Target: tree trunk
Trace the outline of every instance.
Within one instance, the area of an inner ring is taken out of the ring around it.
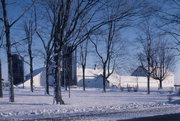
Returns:
[[[9,95],[10,94],[9,100],[10,102],[14,102],[14,85],[13,87],[14,83],[13,79],[12,66],[12,59],[11,52],[10,41],[8,41],[7,48],[8,62],[8,78],[10,85],[9,84],[10,91]]]
[[[103,68],[103,91],[106,92],[106,65],[104,63]]]
[[[150,75],[148,73],[147,80],[147,94],[150,94]]]
[[[150,94],[150,81],[151,71],[151,67],[150,69],[151,65],[150,60],[151,62],[150,58],[150,54],[148,50],[148,57],[147,58],[148,66],[147,79],[147,94]]]
[[[33,92],[33,59],[31,49],[29,51],[30,65],[30,82],[31,88],[31,92]]]
[[[3,10],[1,11],[3,11],[4,23],[5,28],[6,42],[6,50],[7,54],[8,68],[8,74],[9,88],[10,88],[9,91],[10,89],[9,96],[9,100],[10,102],[14,102],[14,90],[13,83],[14,85],[13,77],[12,66],[12,62],[11,47],[10,32],[10,26],[8,20],[7,12],[6,9],[6,5],[5,0],[1,0]]]
[[[60,52],[57,52],[57,49],[55,53],[57,53],[55,57],[54,56],[55,64],[55,98],[56,104],[64,104],[64,101],[62,100],[61,89],[61,73],[62,75],[61,70],[61,61],[62,61],[60,57],[61,57]]]
[[[147,74],[148,72],[147,77],[147,94],[150,94],[150,74],[151,76],[150,69],[150,64],[148,60],[148,70]]]
[[[69,88],[69,99],[70,97],[70,85],[68,86]]]
[[[2,79],[1,66],[1,59],[0,62],[0,98],[3,97],[2,84]]]
[[[162,86],[162,80],[160,78],[159,83],[159,89],[160,89],[164,88]]]
[[[8,75],[9,85],[10,91],[9,96],[10,94],[9,98],[9,101],[12,102],[14,102],[14,85],[13,87],[14,83],[13,79],[12,64],[12,60],[11,49],[10,34],[8,30],[10,29],[8,29],[6,33],[8,33],[6,35],[7,41],[6,45],[7,49],[7,53],[8,63]]]
[[[83,91],[85,91],[85,66],[82,66],[83,76]]]
[[[67,67],[65,70],[64,77],[64,83],[65,91],[67,91],[68,85],[68,80],[67,69],[66,71]]]
[[[63,73],[64,71],[63,75],[64,73],[64,83],[65,91],[67,91],[68,85],[68,79],[67,75],[68,77],[67,72],[67,66],[66,69],[64,69]]]
[[[49,57],[47,55],[46,66],[46,94],[50,95],[49,94]]]
[[[67,76],[68,68],[67,61],[66,57],[63,57],[63,63],[62,68],[63,66],[63,73],[62,71],[63,75],[63,85],[65,89],[66,92],[67,90],[67,86],[68,76],[67,78],[68,74]]]

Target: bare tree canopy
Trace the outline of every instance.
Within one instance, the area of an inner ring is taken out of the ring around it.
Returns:
[[[180,52],[180,29],[179,31],[180,25],[180,1],[178,0],[170,0],[168,1],[167,2],[168,6],[165,6],[164,9],[162,9],[159,13],[159,17],[161,22],[159,24],[159,28],[163,31],[165,35],[170,35],[175,41],[175,46],[171,48],[176,49],[179,54]]]
[[[167,46],[169,46],[169,45],[168,41],[163,39],[159,38],[156,43],[155,47],[155,51],[156,51],[154,56],[153,57],[153,62],[155,63],[154,66],[154,70],[152,74],[152,77],[155,79],[159,80],[159,88],[162,89],[163,87],[162,83],[166,78],[172,71],[172,68],[175,63],[175,55],[173,50],[168,48],[171,48]]]
[[[143,50],[139,53],[138,54],[138,59],[140,62],[142,67],[147,70],[147,94],[150,94],[150,79],[152,72],[153,74],[154,69],[154,65],[153,58],[155,54],[154,46],[155,44],[155,38],[154,40],[155,35],[152,29],[152,27],[149,21],[146,21],[143,25],[141,29],[142,30],[142,34],[139,35],[138,40],[140,42],[142,49]]]
[[[65,1],[61,0],[63,1],[46,1],[48,9],[48,12],[51,17],[50,21],[54,24],[54,31],[53,35],[54,37],[53,41],[54,45],[54,52],[55,72],[55,99],[56,103],[64,104],[64,101],[62,100],[61,91],[61,73],[60,68],[62,68],[61,61],[62,63],[62,56],[63,58],[62,52],[63,46],[65,46],[69,45],[72,47],[72,51],[83,41],[90,32],[89,31],[84,35],[80,35],[81,31],[83,31],[86,25],[88,25],[90,22],[95,13],[91,14],[90,11],[96,5],[98,1],[96,0],[91,1],[86,1],[80,0],[77,2],[69,0]],[[87,14],[90,14],[90,17],[87,17]]]
[[[11,40],[11,29],[13,25],[19,21],[32,6],[34,3],[34,2],[27,8],[23,11],[21,13],[16,19],[11,22],[9,21],[9,17],[7,13],[8,12],[6,0],[1,0],[2,10],[3,18],[1,19],[4,23],[5,32],[6,42],[6,48],[8,63],[8,80],[10,84],[9,88],[10,86],[9,100],[10,102],[14,102],[14,86],[13,88],[14,83],[13,79],[12,66],[12,60],[11,43],[12,45]]]
[[[160,30],[154,26],[152,26],[156,24],[149,19],[144,23],[143,23],[141,28],[142,32],[139,36],[138,39],[139,43],[140,42],[142,49],[140,53],[138,54],[138,58],[140,62],[142,67],[146,70],[147,70],[147,91],[149,95],[150,93],[150,77],[159,80],[159,86],[160,90],[163,86],[162,85],[162,81],[165,80],[166,77],[169,76],[170,72],[171,71],[173,66],[175,63],[174,59],[175,57],[174,51],[170,48],[172,47],[170,43],[169,45],[168,39],[164,39],[163,35],[162,35]]]
[[[107,24],[99,28],[93,36],[92,35],[91,41],[93,44],[98,57],[99,58],[102,65],[103,71],[103,91],[106,92],[106,86],[107,80],[111,75],[114,71],[117,63],[116,63],[118,55],[120,57],[121,50],[123,45],[123,42],[120,37],[120,30],[129,26],[132,21],[130,21],[140,15],[139,14],[135,13],[141,9],[136,7],[138,6],[141,7],[137,3],[135,4],[133,0],[132,3],[129,1],[125,1],[121,0],[123,1],[119,1],[113,2],[115,1],[109,1],[105,3],[106,7],[103,9],[103,13],[102,20],[110,21]],[[119,16],[119,18],[113,19],[114,16]]]

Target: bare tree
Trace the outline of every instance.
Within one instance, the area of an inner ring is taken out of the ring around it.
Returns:
[[[82,75],[83,73],[83,91],[85,91],[85,72],[87,60],[88,50],[88,40],[85,41],[80,44],[80,64],[82,68],[82,73],[83,71]]]
[[[105,43],[105,47],[103,49],[104,50],[102,54],[102,51],[101,52],[99,48],[98,44],[93,41],[91,41],[93,44],[95,48],[97,54],[100,59],[103,69],[103,91],[106,92],[106,86],[107,80],[114,71],[115,67],[115,60],[113,60],[114,55],[113,54],[115,53],[114,46],[115,32],[117,35],[118,29],[117,31],[115,22],[110,22],[108,28],[107,33],[103,33],[107,35],[107,36],[104,41]],[[102,45],[102,44],[103,43],[99,44]],[[100,49],[102,50],[102,48]]]
[[[138,41],[139,41],[142,47],[142,53],[141,51],[138,55],[138,60],[140,61],[141,65],[144,70],[147,70],[147,94],[150,94],[150,79],[152,72],[153,74],[154,68],[154,62],[153,58],[155,54],[154,43],[155,45],[154,36],[155,36],[150,25],[148,21],[147,22],[143,24],[142,30],[142,34],[138,37]]]
[[[179,30],[180,24],[180,13],[179,15],[180,7],[180,1],[178,0],[169,0],[171,1],[167,1],[166,4],[168,4],[168,8],[166,5],[159,13],[159,17],[161,21],[160,25],[159,23],[159,28],[164,31],[165,34],[167,35],[171,35],[175,41],[175,46],[171,47],[172,50],[172,48],[175,49],[180,55],[180,34]]]
[[[12,63],[11,48],[10,33],[10,26],[7,15],[6,5],[5,0],[1,0],[1,2],[3,9],[3,15],[4,19],[3,19],[5,27],[6,41],[7,52],[8,64],[8,78],[10,79],[8,79],[10,83],[10,99],[9,97],[10,102],[14,102],[14,93],[13,84],[12,69]]]
[[[50,11],[51,7],[45,3],[53,4],[53,1],[47,0],[45,1],[41,0],[43,1],[38,1],[36,5],[35,6],[34,15],[35,19],[36,33],[39,38],[39,39],[42,43],[43,47],[44,50],[41,51],[45,62],[45,68],[46,72],[45,70],[46,80],[46,94],[49,94],[49,78],[52,65],[53,66],[52,62],[53,56],[52,58],[53,48],[54,33],[55,29],[55,18],[53,18],[52,12],[51,9]],[[46,24],[41,24],[46,21],[47,22],[49,22]]]
[[[52,30],[50,34],[51,35],[49,39],[44,39],[41,34],[37,31],[36,32],[41,41],[42,41],[45,52],[45,59],[46,73],[46,93],[49,94],[49,70],[50,72],[49,68],[50,70],[50,65],[52,61],[52,56],[53,46],[52,41],[53,43],[53,35],[54,27],[52,27]]]
[[[86,14],[96,5],[97,1],[86,1],[80,0],[77,2],[69,0],[63,1],[64,0],[61,0],[57,1],[46,1],[48,2],[48,6],[50,9],[50,10],[52,17],[53,15],[52,20],[55,26],[54,37],[54,52],[55,72],[55,97],[56,103],[64,104],[64,101],[62,100],[61,91],[61,72],[62,64],[61,66],[62,58],[62,52],[64,44],[67,43],[66,45],[70,45],[72,46],[72,50],[71,51],[75,50],[75,49],[79,43],[80,44],[83,40],[85,36],[81,37],[82,39],[79,40],[79,37],[80,33],[85,25],[88,24],[91,19],[90,17],[89,20],[82,22],[83,25],[79,24],[80,20],[80,18],[85,18]]]
[[[130,26],[130,22],[132,22],[132,18],[136,16],[139,12],[138,12],[141,8],[138,3],[139,2],[133,3],[136,1],[131,2],[122,0],[123,1],[109,1],[105,3],[106,5],[106,6],[103,11],[104,11],[103,17],[101,18],[108,20],[113,20],[111,19],[115,16],[121,16],[120,18],[114,21],[110,21],[107,25],[100,28],[97,32],[97,33],[93,39],[96,39],[96,41],[100,41],[98,39],[102,40],[103,38],[104,44],[100,43],[101,46],[105,45],[104,46],[103,48],[98,47],[99,45],[93,41],[91,41],[93,44],[95,48],[96,52],[98,56],[101,61],[102,66],[103,70],[103,91],[106,92],[106,84],[107,80],[112,73],[114,72],[116,60],[117,58],[114,56],[116,55],[118,51],[115,46],[115,45],[119,45],[121,46],[120,35],[118,39],[118,35],[120,31],[120,30],[129,26]],[[99,39],[97,36],[99,36],[100,35]]]
[[[132,16],[140,10],[142,9],[140,8],[139,7],[137,11],[132,11],[138,7],[133,5],[138,1],[131,2],[131,5],[130,3],[126,6],[123,5],[127,3],[125,0],[123,2],[118,3],[120,4],[122,3],[122,7],[119,14],[113,14],[110,19],[99,20],[101,19],[101,18],[100,14],[96,14],[105,6],[106,1],[100,2],[98,1],[100,0],[90,0],[86,1],[82,0],[75,1],[67,0],[46,0],[44,5],[46,5],[48,9],[51,22],[54,24],[54,32],[53,36],[54,36],[53,42],[54,48],[53,52],[55,65],[54,63],[55,71],[55,98],[57,105],[58,103],[62,104],[65,102],[62,100],[61,91],[61,83],[60,79],[61,79],[62,60],[62,56],[63,46],[65,45],[69,45],[72,47],[71,51],[73,52],[77,47],[82,42],[87,39],[87,37],[100,27],[113,21],[117,21],[118,20],[126,17],[127,16]],[[126,8],[126,9],[122,10],[122,8]],[[126,7],[129,5],[127,9]]]
[[[7,13],[8,9],[7,11],[7,4],[5,0],[1,0],[2,8],[3,18],[1,19],[4,23],[5,32],[6,40],[6,48],[7,52],[8,68],[8,80],[10,83],[10,93],[9,100],[10,102],[14,102],[14,93],[13,80],[12,67],[12,63],[11,48],[11,29],[13,25],[19,21],[30,8],[32,5],[23,11],[15,20],[10,23],[9,20]]]
[[[155,49],[156,52],[154,57],[153,55],[154,60],[153,58],[155,64],[153,65],[155,66],[152,75],[153,78],[159,80],[159,89],[162,89],[163,88],[162,83],[164,79],[166,79],[167,75],[168,77],[170,73],[170,70],[172,70],[172,66],[174,65],[174,60],[175,56],[173,50],[171,49],[167,49],[171,47],[169,47],[169,42],[168,44],[167,40],[163,40],[159,39],[161,40],[157,40],[156,46]]]
[[[69,45],[72,47],[71,52],[73,52],[78,45],[85,39],[88,34],[92,32],[95,27],[92,27],[86,34],[82,35],[80,34],[83,30],[85,26],[89,24],[93,17],[95,13],[95,11],[91,13],[89,13],[92,9],[97,4],[98,0],[92,1],[93,0],[88,1],[78,0],[78,2],[73,1],[69,0],[66,1],[62,0],[57,1],[53,0],[55,1],[47,1],[48,8],[49,14],[51,17],[51,22],[55,25],[54,30],[53,37],[54,35],[53,43],[54,47],[53,56],[54,54],[55,70],[55,99],[56,103],[64,104],[64,101],[62,100],[61,91],[61,76],[62,62],[63,56],[62,58],[63,46],[65,45]],[[82,19],[82,18],[86,18],[86,16],[88,13],[92,15],[90,17],[86,19]]]
[[[35,32],[34,24],[32,20],[30,18],[30,20],[24,23],[24,29],[27,40],[26,38],[27,42],[28,48],[29,61],[30,71],[30,83],[32,93],[33,91],[33,61],[32,50],[33,36]]]

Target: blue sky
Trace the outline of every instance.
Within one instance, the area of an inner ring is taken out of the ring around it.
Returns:
[[[129,63],[133,63],[131,61],[131,59],[135,59],[136,49],[134,42],[134,41],[136,37],[136,33],[135,29],[128,29],[121,33],[123,33],[123,38],[127,38],[128,42],[129,47],[130,45],[130,50],[134,51],[133,52],[133,53],[127,55],[130,60],[127,60],[125,64],[129,65]],[[17,41],[25,36],[22,30],[23,28],[23,21],[25,20],[20,20],[12,29],[12,33],[11,37],[12,41]],[[22,2],[22,0],[18,0],[20,1],[15,1],[18,3],[13,3],[15,4],[11,6],[10,4],[8,7],[8,12],[10,21],[14,20],[21,12],[21,9],[25,9],[21,6],[19,6],[18,2]],[[2,66],[3,78],[6,79],[7,79],[7,64],[6,53],[4,49],[0,49],[0,57],[2,61]],[[34,69],[42,67],[44,64],[42,57],[35,57],[34,62]],[[177,61],[176,66],[174,70],[176,80],[179,80],[180,82],[180,61]],[[36,38],[34,38],[35,42],[33,43],[34,49],[38,49],[43,50],[42,43]],[[95,54],[92,54],[88,59],[88,67],[93,67],[96,62],[97,62],[94,56],[91,56]],[[25,73],[28,73],[28,66],[29,65],[25,64]],[[177,60],[180,60],[180,57],[177,57]],[[26,48],[26,46],[22,46],[22,48]],[[9,2],[11,0],[7,1]],[[1,10],[0,13],[1,15]],[[132,60],[135,61],[137,60]]]

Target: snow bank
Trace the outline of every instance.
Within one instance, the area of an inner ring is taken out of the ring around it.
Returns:
[[[102,89],[91,88],[87,88],[85,92],[80,88],[71,88],[71,98],[68,97],[68,91],[64,91],[64,88],[62,93],[63,99],[67,105],[57,105],[53,104],[53,95],[45,95],[45,90],[42,88],[35,88],[34,94],[30,92],[30,88],[21,89],[19,88],[15,88],[15,103],[8,103],[8,91],[4,91],[4,98],[0,98],[0,120],[30,120],[42,118],[46,118],[59,117],[64,118],[76,116],[96,116],[116,113],[124,114],[124,118],[131,118],[135,117],[146,116],[150,114],[153,115],[171,113],[180,112],[180,106],[173,103],[168,103],[167,94],[168,96],[168,91],[161,91],[153,90],[149,96],[145,91],[141,90],[138,92],[126,92],[128,91],[122,92],[117,89],[107,89],[107,93],[102,93]],[[53,94],[53,89],[51,88],[49,93]],[[134,114],[131,117],[130,114]],[[109,120],[106,117],[105,120]],[[113,118],[112,116],[108,118]],[[116,117],[119,119],[121,117]]]

